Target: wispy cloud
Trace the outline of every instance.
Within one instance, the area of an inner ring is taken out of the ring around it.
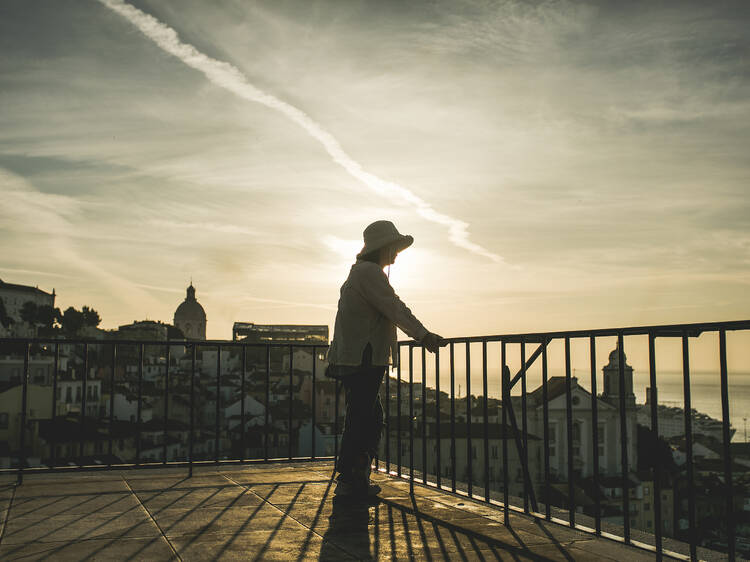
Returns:
[[[413,206],[418,214],[427,220],[445,226],[449,232],[449,238],[454,245],[499,263],[504,261],[502,257],[469,240],[468,223],[435,210],[430,204],[410,190],[394,182],[385,180],[366,170],[344,150],[336,138],[302,110],[263,91],[251,84],[241,71],[231,64],[209,57],[191,45],[181,41],[175,30],[135,7],[120,0],[99,0],[102,4],[125,18],[162,49],[203,74],[213,83],[233,93],[243,99],[261,104],[280,113],[298,125],[311,137],[319,142],[335,163],[342,167],[347,173],[374,191],[396,202]]]

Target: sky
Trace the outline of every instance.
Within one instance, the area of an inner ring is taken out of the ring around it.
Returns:
[[[750,5],[746,2],[529,2],[469,0],[369,1],[238,1],[3,0],[0,13],[0,279],[56,291],[60,308],[94,306],[105,329],[145,318],[170,322],[191,280],[206,311],[208,338],[230,339],[232,322],[333,324],[339,288],[362,243],[362,231],[372,220],[387,219],[416,240],[391,267],[390,278],[397,292],[429,329],[445,337],[750,319],[750,34]]]

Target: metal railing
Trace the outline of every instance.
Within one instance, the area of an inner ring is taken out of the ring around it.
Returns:
[[[735,560],[736,533],[727,358],[727,332],[750,331],[750,321],[709,323],[452,338],[432,359],[416,341],[399,342],[400,360],[395,377],[387,376],[383,388],[387,433],[375,465],[377,470],[450,493],[468,496],[503,509],[506,524],[510,524],[511,512],[521,512],[655,552],[658,560],[666,555],[696,559],[698,550],[691,394],[690,340],[706,333],[718,336],[718,380],[721,403],[721,477],[724,487],[726,551],[730,560]],[[340,383],[334,381],[333,455],[316,456],[317,386],[323,377],[315,367],[326,346],[300,343],[273,344],[220,341],[69,340],[0,338],[0,356],[10,349],[23,355],[22,389],[18,443],[18,467],[12,468],[21,483],[24,473],[88,469],[142,468],[161,466],[187,466],[191,475],[193,465],[287,461],[332,460],[338,455],[341,412]],[[662,338],[677,338],[681,345],[682,393],[684,408],[685,474],[680,484],[685,490],[688,551],[682,555],[664,547],[662,492],[667,467],[660,462],[653,463],[653,544],[634,538],[631,526],[631,477],[637,468],[631,455],[637,428],[627,420],[633,416],[626,385],[625,339],[633,336],[647,337],[647,353],[651,431],[659,439],[659,409],[655,341]],[[52,356],[52,419],[57,411],[61,349],[82,349],[80,458],[86,453],[86,403],[90,349],[108,348],[109,401],[106,438],[110,460],[104,465],[63,466],[56,460],[54,439],[50,443],[50,459],[45,465],[27,466],[26,444],[31,351]],[[616,338],[618,376],[616,402],[606,406],[610,416],[615,409],[618,422],[620,526],[612,526],[613,515],[605,513],[602,480],[614,476],[601,470],[599,445],[602,395],[598,393],[597,341]],[[576,493],[583,477],[577,474],[573,444],[575,409],[571,341],[588,343],[590,378],[590,451],[593,505],[576,505]],[[145,350],[156,346],[163,350],[163,458],[159,463],[141,459],[142,450]],[[130,390],[136,393],[135,456],[134,462],[113,462],[116,373],[121,362],[120,350],[136,350],[135,380],[130,379]],[[221,444],[226,427],[221,427],[222,349],[240,357],[240,455],[222,455]],[[207,388],[197,362],[200,351],[208,349],[216,350],[215,403],[212,458],[196,458],[197,386]],[[302,456],[294,448],[294,425],[302,420],[295,416],[294,351],[302,349],[311,352],[310,454]],[[168,460],[167,438],[169,433],[171,378],[183,374],[189,378],[187,459]],[[271,454],[271,385],[288,376],[286,455]],[[246,455],[246,397],[249,383],[262,383],[263,426],[262,453]],[[552,344],[563,345],[563,393],[550,397],[550,352]],[[553,398],[564,399],[564,424],[553,440],[549,403]],[[481,393],[472,393],[472,348],[481,347]],[[526,385],[532,368],[541,357],[541,386],[531,395]],[[288,354],[287,372],[271,369],[273,351]],[[174,372],[173,351],[181,347],[188,373]],[[537,423],[533,434],[529,426],[529,396],[537,412],[541,407],[541,424]],[[513,375],[508,365],[511,345],[518,356],[519,369]],[[248,366],[248,354],[265,356],[264,364]],[[402,387],[408,390],[408,420],[404,414]],[[421,396],[414,397],[415,373],[420,376]],[[542,447],[541,459],[528,453],[532,444]],[[456,382],[465,384],[465,398],[456,395]],[[497,421],[490,423],[490,402],[494,400]],[[415,439],[420,441],[421,463],[415,459]],[[432,361],[433,385],[428,388],[428,365]],[[477,467],[477,445],[481,446],[482,465]],[[441,391],[441,377],[449,383],[449,392]],[[459,458],[457,445],[465,446],[465,457]],[[551,459],[564,460],[554,471]],[[415,348],[421,354],[415,368]],[[433,450],[434,469],[428,460]],[[447,439],[450,451],[442,450]],[[535,347],[527,357],[527,346]],[[482,474],[475,479],[475,468]]]
[[[726,552],[730,560],[735,559],[737,509],[734,504],[733,466],[730,448],[731,433],[727,363],[727,332],[750,331],[750,321],[725,322],[486,336],[448,339],[449,373],[441,371],[440,353],[434,359],[434,379],[435,399],[433,405],[436,470],[428,471],[427,436],[426,366],[423,349],[414,341],[398,342],[402,356],[408,357],[408,375],[398,369],[396,401],[397,423],[395,444],[398,452],[394,459],[389,438],[385,445],[382,471],[446,491],[461,494],[503,508],[507,525],[512,511],[517,511],[653,551],[659,560],[665,555],[694,559],[698,557],[693,419],[696,413],[691,404],[690,340],[704,334],[718,335],[717,383],[721,401],[721,448],[724,509],[723,530],[726,535]],[[684,539],[688,544],[685,553],[676,552],[664,546],[662,494],[665,468],[660,461],[653,464],[653,530],[640,534],[641,540],[634,539],[631,527],[631,478],[637,469],[631,456],[636,427],[629,428],[626,380],[625,337],[643,336],[647,337],[648,377],[651,390],[650,404],[651,432],[659,437],[659,410],[655,342],[662,338],[677,338],[681,345],[683,417],[684,421],[686,510],[687,528]],[[572,443],[574,430],[573,381],[571,366],[571,341],[587,340],[590,357],[590,395],[592,480],[595,492],[591,515],[583,521],[576,504],[577,479],[572,446],[565,446],[567,503],[566,514],[552,505],[553,476],[551,472],[548,349],[553,342],[561,342],[564,347],[564,443]],[[613,519],[603,513],[601,482],[599,421],[601,396],[597,391],[597,342],[602,338],[616,338],[618,374],[617,403],[619,438],[621,525],[608,524],[609,531],[603,530],[603,521]],[[501,366],[494,375],[500,378],[501,415],[502,483],[493,487],[490,475],[489,435],[488,348],[492,344],[498,345]],[[473,465],[476,460],[472,440],[477,438],[472,429],[472,343],[481,347],[481,407],[481,434],[483,453],[480,482],[475,482]],[[542,436],[532,436],[528,430],[527,375],[541,356],[541,382]],[[533,437],[541,437],[543,448],[542,466],[538,466],[545,506],[540,508],[530,469],[529,439]],[[467,478],[462,490],[456,443],[460,400],[465,400],[465,463]],[[445,414],[450,419],[450,484],[443,484],[440,421]],[[421,349],[421,392],[421,422],[414,416],[414,348]],[[512,479],[509,470],[509,446],[514,449],[520,466],[522,487],[520,497],[511,498]],[[403,434],[401,424],[401,387],[404,380],[410,389],[408,437]],[[456,357],[458,348],[463,346],[465,398],[456,397]],[[422,444],[421,475],[415,476],[414,424],[421,424]],[[509,345],[519,346],[520,368],[512,377],[505,357]],[[443,415],[440,404],[440,375],[450,379],[449,408]],[[392,420],[391,393],[386,380],[386,417],[389,428]],[[409,464],[403,467],[402,442],[408,438]],[[535,345],[534,351],[526,358],[527,345]],[[653,538],[649,543],[642,539],[644,534]],[[475,493],[476,484],[481,484],[481,493]],[[745,364],[750,367],[750,356]]]

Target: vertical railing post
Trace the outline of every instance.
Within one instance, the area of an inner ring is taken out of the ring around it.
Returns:
[[[427,476],[428,470],[427,455],[428,451],[427,446],[427,427],[426,404],[426,350],[423,345],[421,348],[421,371],[422,393],[422,414],[421,418],[422,432],[422,480],[423,484],[427,484]]]
[[[315,460],[316,456],[315,450],[316,446],[316,368],[317,358],[315,345],[312,348],[312,370],[311,375],[312,379],[311,384],[312,389],[311,406],[312,410],[311,417],[311,459]]]
[[[30,343],[25,342],[22,388],[21,422],[19,428],[20,435],[19,440],[18,470],[17,477],[17,484],[20,485],[23,481],[23,473],[26,463],[26,444],[25,442],[27,411],[30,352]]]
[[[59,351],[59,344],[57,341],[54,346],[53,375],[52,406],[52,412],[51,419],[53,424],[56,424],[57,411],[56,407],[58,388]],[[56,466],[56,446],[55,433],[53,430],[50,442],[50,455],[52,468]]]
[[[334,421],[334,454],[335,458],[334,471],[335,472],[338,461],[339,451],[339,432],[338,427],[339,411],[339,407],[340,381],[337,379],[335,379],[334,390],[335,388],[335,396],[334,400],[335,404]]]
[[[719,349],[722,411],[722,424],[724,468],[726,495],[726,519],[728,542],[728,555],[730,562],[736,559],[736,538],[734,505],[730,442],[731,438],[729,401],[728,394],[728,380],[726,350],[726,330],[719,330]]]
[[[270,399],[270,372],[271,350],[270,344],[266,344],[265,385],[265,404],[264,443],[264,459],[267,463],[269,459],[269,443],[270,437],[269,433]],[[338,392],[335,397],[338,398]]]
[[[385,446],[386,473],[390,475],[391,467],[390,444],[392,435],[390,417],[390,379],[391,381],[390,369],[386,369],[385,380],[385,433],[386,437]]]
[[[436,431],[436,483],[438,488],[442,488],[441,477],[442,470],[441,457],[441,424],[440,395],[440,365],[439,360],[440,352],[439,347],[435,353],[435,417],[436,423],[435,427]]]
[[[214,461],[217,465],[219,462],[220,438],[221,387],[221,353],[222,349],[221,345],[217,345],[216,379],[216,387],[215,391],[216,395],[215,402],[215,425],[214,448]]]
[[[488,395],[488,380],[487,357],[487,340],[482,340],[482,373],[483,395],[483,430],[484,442],[483,446],[484,462],[484,498],[486,502],[490,503],[490,473],[489,450],[489,428]]]
[[[549,419],[548,386],[548,370],[547,341],[544,340],[542,354],[542,390],[543,412],[543,430],[544,452],[544,468],[545,490],[546,501],[545,502],[545,518],[551,521],[551,508],[550,504],[551,498],[550,452],[549,441]],[[558,441],[557,446],[558,450],[560,445]]]
[[[247,344],[242,345],[241,359],[242,363],[241,376],[241,405],[240,403],[241,429],[240,440],[241,446],[240,461],[245,462],[246,446],[246,416],[245,405],[247,392],[246,389],[247,352]]]
[[[409,428],[409,478],[410,490],[413,494],[414,472],[414,412],[413,408],[414,404],[413,389],[413,345],[409,344]]]
[[[659,442],[658,415],[658,397],[656,376],[655,353],[655,335],[651,331],[648,336],[649,371],[650,383],[650,394],[649,399],[650,405],[651,425],[651,429],[655,443]],[[657,560],[661,560],[663,556],[662,549],[662,516],[661,493],[661,457],[657,456],[654,460],[654,506],[655,514],[654,527],[656,554]]]
[[[473,497],[473,459],[472,436],[472,411],[471,378],[470,343],[468,340],[465,345],[465,363],[466,371],[465,375],[466,383],[466,405],[467,427],[467,471],[468,475],[467,480],[467,490],[469,497]]]
[[[529,514],[529,487],[531,483],[527,481],[526,475],[529,474],[528,433],[527,398],[527,387],[526,344],[523,337],[520,346],[522,373],[521,382],[522,392],[521,399],[522,421],[522,432],[523,450],[524,458],[522,459],[523,465],[527,469],[523,471],[523,492],[524,512]]]
[[[694,485],[692,419],[690,377],[689,354],[688,337],[687,332],[683,332],[682,339],[683,377],[684,401],[684,415],[686,446],[687,485],[688,495],[688,511],[690,555],[692,560],[696,560],[697,552],[695,518],[695,489]]]
[[[87,386],[88,364],[88,343],[83,343],[83,372],[82,381],[80,429],[80,444],[79,453],[81,458],[79,464],[82,465],[83,458],[85,454],[86,430],[86,396]]]
[[[591,393],[592,425],[592,447],[593,471],[594,493],[594,507],[595,529],[596,535],[601,534],[601,516],[599,478],[599,454],[598,450],[599,444],[598,409],[597,382],[596,355],[596,347],[595,336],[590,336],[589,340],[590,348]]]
[[[170,391],[169,383],[171,346],[167,342],[166,347],[166,362],[165,367],[164,410],[164,421],[163,432],[164,436],[163,451],[163,464],[166,465],[168,461],[168,439],[169,435],[168,431],[169,399]]]
[[[194,429],[195,417],[194,392],[196,372],[197,343],[191,343],[191,365],[190,388],[190,392],[189,407],[190,411],[189,430],[189,477],[192,477],[193,473],[194,441]]]
[[[625,379],[625,359],[623,339],[623,333],[619,332],[617,336],[618,361],[619,371],[619,392],[620,426],[621,452],[621,469],[622,485],[624,529],[624,539],[626,543],[630,543],[630,533],[631,529],[630,514],[630,507],[628,447],[629,442],[625,390],[626,392]]]
[[[115,385],[115,377],[117,361],[117,343],[113,343],[111,362],[110,385],[109,408],[109,420],[108,435],[109,439],[108,446],[108,450],[109,460],[108,465],[111,469],[112,464],[113,450],[114,422]]]
[[[456,448],[455,427],[456,421],[455,398],[455,373],[454,350],[454,342],[450,342],[449,347],[450,386],[450,432],[451,446],[450,450],[451,466],[451,492],[456,493]]]
[[[402,375],[401,363],[402,365],[401,356],[401,346],[399,346],[399,361],[397,367],[397,398],[396,402],[397,414],[397,474],[400,478],[402,474],[402,458],[401,429],[402,431],[401,424],[402,412],[401,405],[402,383],[401,377]]]
[[[137,406],[136,429],[136,466],[140,465],[141,443],[141,429],[142,407],[142,388],[143,374],[144,352],[144,345],[142,342],[139,346],[138,382],[137,385]]]
[[[293,346],[289,345],[289,381],[288,404],[288,461],[292,459],[292,443],[293,407]]]
[[[573,528],[575,525],[575,508],[574,485],[573,444],[573,423],[572,400],[572,382],[571,369],[570,346],[570,339],[567,335],[564,340],[565,348],[565,388],[566,410],[566,444],[567,454],[568,500],[569,524]]]
[[[501,367],[502,371],[501,380],[502,410],[502,432],[503,476],[503,498],[504,524],[510,527],[509,492],[509,481],[508,468],[509,468],[507,443],[508,435],[507,429],[508,425],[508,406],[510,402],[510,373],[507,366],[506,349],[506,342],[502,339],[501,346]]]

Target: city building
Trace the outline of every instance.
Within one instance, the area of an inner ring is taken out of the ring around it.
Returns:
[[[23,306],[26,302],[31,302],[39,306],[47,306],[54,307],[56,295],[53,288],[52,293],[48,293],[38,288],[19,284],[7,283],[0,279],[0,299],[2,299],[8,316],[17,321],[21,320],[20,312]]]
[[[328,325],[264,325],[245,322],[235,322],[233,326],[233,341],[240,340],[255,343],[266,343],[295,344],[302,343],[328,346],[329,330]]]
[[[119,326],[115,337],[124,339],[141,340],[151,340],[166,341],[168,337],[168,325],[157,321],[148,320],[134,321],[133,323]]]
[[[195,295],[196,291],[191,282],[186,292],[186,298],[177,308],[174,314],[174,325],[181,330],[186,339],[195,340],[206,340],[206,314],[204,309],[196,299]]]

